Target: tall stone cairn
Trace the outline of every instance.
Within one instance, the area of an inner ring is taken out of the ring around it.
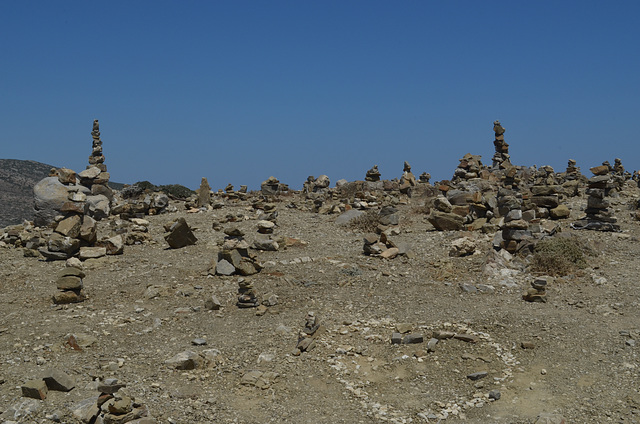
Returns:
[[[502,227],[502,241],[500,247],[511,253],[515,253],[519,248],[521,244],[531,238],[531,233],[528,222],[523,219],[522,206],[522,194],[518,191],[505,188],[500,188],[497,197],[497,201],[500,215],[504,217],[504,223]]]
[[[93,122],[93,128],[91,133],[93,141],[92,146],[93,147],[91,156],[89,156],[89,164],[98,168],[103,172],[107,172],[107,168],[104,163],[105,159],[102,149],[102,142],[100,138],[99,122],[96,118]]]
[[[511,167],[510,157],[509,152],[509,145],[505,142],[504,135],[506,130],[497,119],[494,123],[493,129],[495,134],[494,147],[495,145],[495,153],[492,159],[494,164],[492,164],[494,169],[505,169]]]
[[[608,199],[611,191],[616,188],[611,173],[611,167],[607,162],[602,165],[590,169],[594,176],[588,180],[588,187],[586,191],[587,196],[587,207],[585,210],[586,216],[582,219],[572,224],[573,229],[584,229],[604,231],[619,231],[620,227],[616,224],[617,220],[610,209],[610,203]]]

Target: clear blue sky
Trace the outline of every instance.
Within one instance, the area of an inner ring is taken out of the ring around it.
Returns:
[[[204,175],[214,189],[245,183],[253,189],[272,174],[295,189],[310,175],[328,174],[332,181],[363,179],[367,169],[377,163],[384,179],[399,177],[406,159],[416,175],[428,170],[435,180],[449,179],[464,153],[482,154],[484,164],[490,163],[493,152],[492,122],[498,118],[505,127],[513,163],[520,165],[552,165],[559,173],[573,157],[586,175],[590,167],[619,156],[628,170],[640,169],[640,2],[636,1],[268,1],[46,1],[4,1],[0,3],[0,158],[29,159],[82,171],[92,148],[90,133],[93,119],[100,119],[106,163],[114,181],[131,183],[145,179],[157,184],[179,183],[195,189]]]

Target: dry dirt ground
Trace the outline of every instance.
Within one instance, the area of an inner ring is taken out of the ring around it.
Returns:
[[[561,223],[563,230],[589,242],[600,251],[588,268],[549,283],[548,303],[527,303],[520,297],[534,277],[516,260],[503,275],[482,274],[491,248],[492,235],[465,233],[476,240],[480,252],[468,257],[448,257],[449,246],[461,233],[434,231],[419,209],[419,199],[400,206],[400,234],[392,239],[410,244],[415,257],[388,260],[362,255],[362,234],[335,223],[336,215],[321,215],[286,207],[292,197],[279,202],[276,235],[301,239],[307,245],[256,254],[266,268],[251,278],[262,300],[267,294],[277,294],[279,303],[258,317],[253,309],[239,309],[235,305],[239,277],[210,276],[207,272],[225,234],[212,228],[212,221],[229,213],[245,215],[247,220],[223,225],[243,228],[250,243],[256,238],[256,212],[246,203],[228,202],[223,209],[191,214],[183,212],[148,217],[154,241],[148,245],[127,246],[123,255],[85,261],[85,303],[66,306],[52,305],[55,275],[65,264],[23,257],[21,249],[0,248],[0,414],[23,401],[20,386],[29,379],[39,378],[47,367],[63,370],[77,379],[76,388],[67,393],[50,391],[32,415],[16,420],[29,423],[78,422],[70,412],[78,402],[96,395],[92,382],[99,378],[117,378],[159,423],[456,423],[517,423],[558,422],[561,416],[569,423],[640,423],[639,363],[638,358],[640,274],[640,224],[631,219],[630,205],[638,199],[637,190],[615,200],[622,233],[569,230],[569,220]],[[162,224],[183,215],[198,237],[198,244],[171,251],[164,240]],[[184,371],[170,368],[164,361],[185,350],[199,352],[212,349],[220,354],[204,368]],[[313,349],[296,357],[293,352],[307,312],[314,311],[323,324]],[[454,339],[443,340],[428,354],[426,344],[435,329],[477,335],[477,344]],[[410,324],[413,333],[425,336],[423,344],[391,345],[390,336],[398,324]],[[243,376],[251,370],[274,371],[279,376],[265,389],[241,384]],[[491,285],[495,290],[486,293],[466,293],[459,283]],[[216,312],[203,307],[209,296],[216,295],[224,306]],[[572,202],[572,218],[580,217],[585,198]],[[65,341],[72,333],[83,348],[74,351]],[[466,375],[484,370],[488,377],[473,382]],[[492,389],[501,392],[499,401],[487,398]],[[108,222],[100,222],[102,235],[108,235]],[[195,338],[207,339],[204,346],[191,345]],[[533,343],[534,349],[522,349],[522,342]]]

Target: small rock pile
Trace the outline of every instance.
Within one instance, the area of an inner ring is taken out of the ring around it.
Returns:
[[[228,276],[236,274],[246,276],[258,273],[262,268],[257,259],[256,255],[250,252],[248,243],[243,238],[244,234],[239,228],[229,228],[224,231],[227,236],[223,243],[222,249],[219,253],[215,266],[214,274]]]
[[[484,167],[481,161],[481,155],[473,155],[469,152],[461,158],[458,166],[455,170],[452,180],[453,183],[463,180],[469,180],[477,178],[487,177],[488,172],[482,172]]]
[[[261,191],[263,195],[276,195],[284,193],[289,191],[289,187],[285,184],[280,183],[278,179],[272,176],[269,177],[269,178],[261,183]]]
[[[378,169],[378,165],[374,165],[372,168],[367,171],[365,177],[365,181],[374,182],[380,181],[381,174]]]
[[[61,304],[78,303],[84,301],[86,298],[83,291],[83,279],[86,275],[80,267],[80,264],[72,265],[69,261],[63,270],[61,270],[58,274],[56,282],[56,287],[60,291],[53,296],[53,302],[56,304]]]
[[[455,231],[462,230],[465,222],[464,217],[459,214],[453,212],[453,206],[446,197],[440,195],[433,200],[433,204],[427,219],[438,231]]]
[[[587,207],[585,210],[586,216],[580,220],[573,223],[571,227],[575,229],[583,229],[603,231],[620,231],[619,225],[615,224],[617,220],[609,208],[610,204],[608,197],[615,186],[610,174],[610,167],[606,164],[601,165],[590,169],[594,176],[588,180],[588,187],[586,191],[587,196]]]
[[[548,277],[539,277],[534,280],[531,284],[531,288],[524,292],[522,297],[525,301],[532,302],[547,302],[547,296],[546,292],[548,281]]]
[[[379,235],[372,233],[366,234],[363,240],[364,242],[363,250],[365,255],[376,256],[386,259],[392,259],[400,255],[406,255],[408,252],[408,247],[404,244],[397,244],[390,240],[389,235],[391,231],[383,231]]]
[[[309,176],[306,181],[303,185],[303,193],[313,193],[325,191],[329,188],[330,184],[330,178],[326,175],[320,175],[317,179],[313,176]]]
[[[534,178],[533,186],[530,187],[531,193],[529,200],[535,208],[535,216],[539,218],[564,219],[569,217],[570,211],[567,206],[560,204],[560,194],[562,190],[561,186],[557,184],[555,173],[551,166],[542,166],[537,172]]]
[[[147,243],[151,241],[152,237],[149,231],[150,222],[148,220],[140,218],[131,218],[127,220],[117,220],[111,221],[112,231],[117,234],[126,234],[123,242],[127,245],[138,245]]]
[[[400,179],[399,186],[399,191],[402,193],[407,194],[411,188],[415,187],[417,183],[415,175],[411,171],[411,167],[409,163],[405,161],[403,168],[403,174]]]
[[[614,158],[614,165],[611,173],[612,175],[613,183],[616,190],[620,191],[623,189],[624,185],[627,180],[631,179],[632,175],[628,172],[626,172],[624,167],[621,162],[621,158]]]
[[[523,219],[522,206],[522,194],[514,190],[502,188],[498,192],[497,201],[500,215],[504,217],[504,223],[502,227],[500,247],[506,250],[510,253],[515,253],[519,248],[523,242],[531,238],[531,231],[529,231],[529,223]]]
[[[251,308],[258,307],[259,303],[256,290],[255,289],[252,282],[241,277],[238,282],[239,287],[238,290],[238,296],[236,305],[240,308]]]
[[[493,129],[495,134],[494,147],[495,145],[495,151],[494,155],[492,159],[493,163],[492,165],[493,169],[506,169],[512,167],[510,160],[509,149],[509,145],[505,141],[504,137],[505,129],[497,119],[494,123]]]
[[[136,402],[134,397],[121,391],[127,385],[119,383],[116,378],[110,378],[98,383],[97,388],[100,394],[97,398],[90,398],[80,402],[74,407],[73,414],[76,418],[86,423],[125,424],[125,423],[146,424],[156,424],[156,420],[149,417],[148,407],[140,403]]]
[[[304,352],[310,351],[315,345],[315,338],[317,333],[321,326],[320,322],[314,312],[309,312],[305,318],[305,324],[303,330],[299,332],[297,345],[293,353],[294,356],[297,356]]]

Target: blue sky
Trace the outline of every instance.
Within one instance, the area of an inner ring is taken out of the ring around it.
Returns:
[[[6,1],[0,3],[0,158],[29,159],[82,171],[91,152],[92,119],[100,119],[106,163],[114,181],[130,183],[146,179],[156,184],[179,183],[195,189],[206,176],[214,189],[245,184],[254,189],[271,174],[296,189],[310,175],[327,174],[332,181],[363,179],[367,169],[377,163],[384,179],[400,177],[405,159],[412,165],[414,173],[430,172],[435,180],[449,179],[464,153],[480,154],[490,164],[493,151],[492,121],[501,120],[514,165],[551,165],[560,173],[572,157],[589,176],[588,168],[620,156],[627,170],[638,169],[640,118],[640,2],[550,1],[351,1],[126,1]]]

